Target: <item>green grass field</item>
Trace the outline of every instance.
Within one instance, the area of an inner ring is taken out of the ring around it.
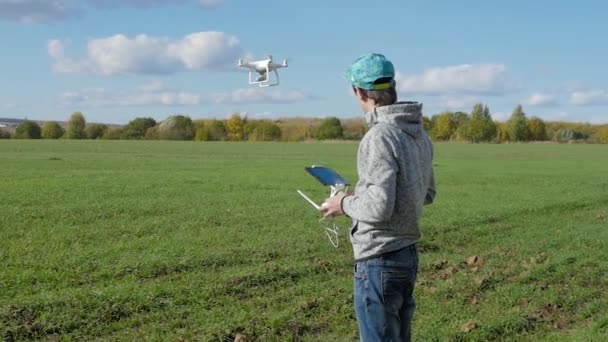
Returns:
[[[329,192],[302,169],[314,163],[333,167],[349,180],[356,181],[356,143],[213,143],[142,141],[0,141],[0,331],[5,340],[232,341],[239,332],[255,341],[355,341],[358,335],[352,304],[352,252],[347,236],[348,220],[338,219],[342,229],[339,249],[332,247],[318,222],[319,215],[296,194],[299,188],[320,202]],[[608,341],[608,146],[535,144],[487,145],[437,144],[435,162],[438,192],[436,202],[424,211],[414,336],[416,341]]]

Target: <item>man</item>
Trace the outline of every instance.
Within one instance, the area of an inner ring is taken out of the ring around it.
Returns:
[[[422,104],[415,102],[397,102],[395,75],[393,64],[381,54],[366,54],[355,60],[344,76],[351,84],[355,95],[364,112],[369,129],[360,142],[357,157],[358,181],[352,194],[340,193],[326,200],[320,210],[326,218],[345,214],[353,220],[350,236],[356,262],[354,276],[354,300],[361,341],[411,341],[411,323],[415,308],[414,289],[418,265],[416,242],[420,239],[419,221],[424,205],[432,203],[435,196],[434,174],[432,165],[433,145],[423,127],[421,110]]]

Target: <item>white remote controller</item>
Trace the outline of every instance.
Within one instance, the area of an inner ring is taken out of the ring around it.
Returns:
[[[321,206],[320,206],[313,201],[301,191],[299,190],[297,190],[298,193],[314,207],[318,210],[322,209],[321,208]]]

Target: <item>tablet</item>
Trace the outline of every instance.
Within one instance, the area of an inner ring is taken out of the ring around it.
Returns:
[[[316,178],[319,182],[325,186],[332,186],[341,185],[346,186],[351,185],[343,177],[336,173],[333,169],[323,166],[318,165],[314,165],[309,167],[305,167],[306,171]]]

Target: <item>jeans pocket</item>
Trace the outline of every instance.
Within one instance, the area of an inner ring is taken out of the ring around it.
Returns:
[[[367,274],[363,266],[362,268],[361,265],[355,264],[354,271],[354,278],[357,280],[364,280],[367,278]]]
[[[401,271],[393,270],[395,271],[382,271],[381,275],[382,289],[382,299],[385,306],[390,313],[398,314],[403,304],[405,299],[409,294],[409,290],[412,286],[412,273],[405,270]]]

